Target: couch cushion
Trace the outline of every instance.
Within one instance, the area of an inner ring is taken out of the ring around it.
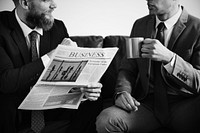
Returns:
[[[71,38],[70,36],[71,40],[75,41],[79,47],[86,47],[97,48],[101,48],[103,44],[103,37],[101,36],[71,36]]]
[[[127,36],[107,36],[104,38],[104,42],[103,47],[118,47],[119,49],[107,70],[104,75],[103,75],[101,79],[101,83],[103,84],[102,91],[102,97],[105,99],[109,98],[113,98],[114,91],[117,78],[118,70],[122,59],[126,54],[126,48],[125,46],[126,40],[124,39],[129,37]]]

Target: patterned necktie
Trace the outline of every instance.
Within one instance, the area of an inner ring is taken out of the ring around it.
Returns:
[[[31,129],[36,133],[40,133],[41,131],[44,127],[45,126],[44,119],[43,111],[37,110],[33,110],[31,113]],[[38,59],[37,47],[36,45],[38,34],[36,31],[32,31],[29,35],[30,40],[31,54],[32,61],[34,61]]]
[[[166,89],[163,83],[164,83],[161,73],[161,65],[162,63],[158,61],[154,61],[154,82],[154,106],[156,117],[164,124],[166,122],[168,115],[168,107],[167,94]],[[158,25],[157,29],[158,27],[156,38],[157,39],[163,44],[164,44],[164,32],[165,26],[163,22],[162,22]]]

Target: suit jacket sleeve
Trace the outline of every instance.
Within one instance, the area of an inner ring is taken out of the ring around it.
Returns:
[[[171,49],[174,53],[176,53],[175,63],[174,64],[172,73],[166,73],[164,70],[164,74],[165,72],[164,78],[166,78],[166,82],[173,88],[182,92],[186,92],[187,94],[198,95],[199,95],[200,85],[200,20],[190,15],[188,15],[187,21],[183,22],[184,21],[180,21],[176,24],[180,27],[176,26],[174,26],[181,29],[180,25],[183,25],[183,31],[182,31]],[[173,33],[172,36],[173,38]]]
[[[14,93],[18,92],[21,93],[25,93],[29,92],[30,88],[30,86],[34,85],[38,79],[44,68],[41,58],[33,62],[30,61],[30,58],[26,42],[22,32],[17,22],[14,17],[9,21],[12,15],[8,12],[6,13],[2,13],[0,14],[0,18],[4,18],[0,20],[0,63],[0,93]],[[40,50],[41,56],[49,52],[53,49],[56,48],[59,43],[61,43],[64,37],[69,37],[69,36],[63,22],[56,20],[55,21],[54,25],[51,30],[47,31],[46,30],[40,40]]]
[[[165,75],[169,80],[169,77],[174,80],[173,81],[177,84],[174,84],[171,82],[173,85],[171,86],[176,86],[172,88],[179,89],[181,91],[186,93],[189,94],[199,95],[200,85],[200,69],[198,64],[200,64],[200,55],[199,57],[200,51],[198,51],[196,55],[199,55],[193,58],[197,61],[193,62],[194,63],[193,65],[189,63],[184,60],[183,59],[183,58],[178,55],[176,55],[176,58],[173,71],[171,74],[167,74]],[[195,69],[195,65],[194,64],[196,64],[196,68]]]

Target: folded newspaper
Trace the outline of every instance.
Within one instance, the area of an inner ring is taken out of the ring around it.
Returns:
[[[115,55],[118,50],[118,47],[106,48],[90,48],[72,47],[61,45],[59,45],[56,49],[49,63],[42,73],[36,84],[32,88],[29,93],[17,109],[32,110],[42,110],[58,108],[65,108],[78,109],[79,105],[84,99],[83,93],[80,90],[80,88],[85,86],[89,83],[95,82],[99,82],[100,79],[110,64]]]

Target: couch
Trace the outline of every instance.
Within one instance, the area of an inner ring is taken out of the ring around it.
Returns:
[[[101,96],[103,102],[102,103],[102,109],[103,109],[112,105],[113,105],[113,98],[114,90],[116,82],[117,75],[121,60],[126,54],[125,39],[129,37],[128,36],[118,35],[112,35],[104,37],[100,36],[97,36],[90,35],[86,36],[73,36],[69,37],[74,41],[78,43],[76,44],[80,47],[86,47],[99,48],[114,47],[118,47],[119,49],[115,56],[110,65],[102,77],[100,81],[103,84]],[[161,129],[159,129],[151,133],[169,133],[171,132],[167,129],[163,128]]]

